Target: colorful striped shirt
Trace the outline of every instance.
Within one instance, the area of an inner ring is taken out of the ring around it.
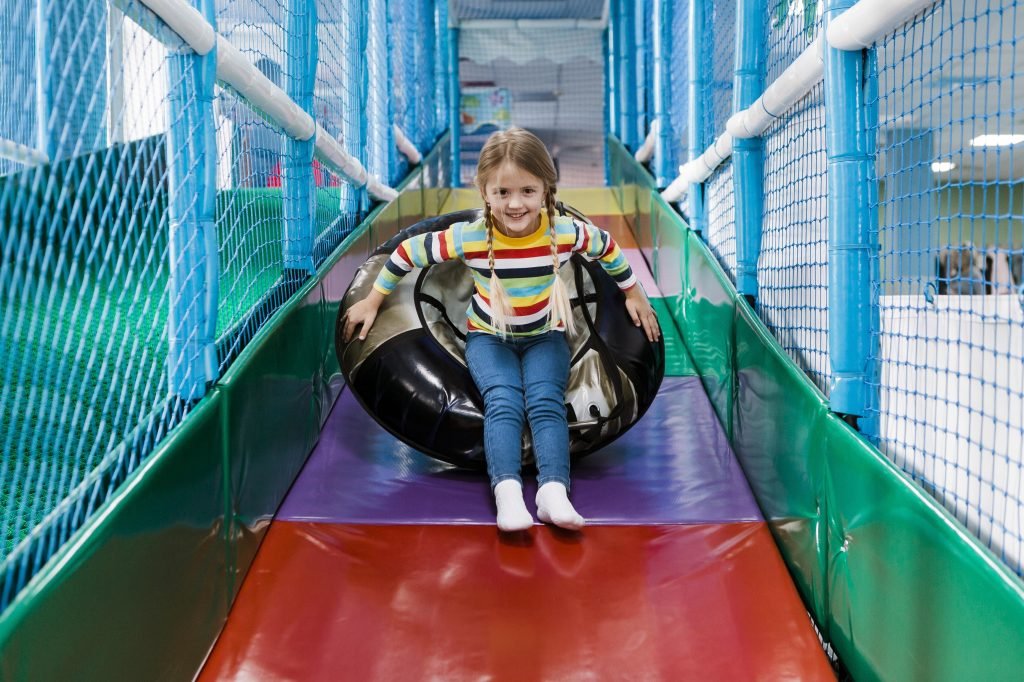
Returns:
[[[478,221],[458,223],[441,232],[429,232],[404,240],[385,263],[374,284],[375,290],[388,295],[403,277],[414,268],[459,259],[469,267],[475,284],[475,291],[467,313],[467,326],[470,331],[497,333],[492,323],[490,300],[490,271],[485,223],[482,217]],[[533,234],[522,237],[509,237],[494,229],[493,237],[495,271],[507,292],[512,310],[508,318],[510,334],[514,336],[536,335],[552,329],[549,318],[550,296],[554,278],[550,236],[547,215],[541,212],[541,226]],[[622,290],[631,288],[636,282],[635,276],[620,249],[608,233],[591,224],[568,217],[556,217],[555,221],[560,267],[576,252],[589,261],[598,261]],[[560,319],[553,329],[564,331],[564,324]]]

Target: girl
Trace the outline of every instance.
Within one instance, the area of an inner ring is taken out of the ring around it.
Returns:
[[[382,269],[369,295],[348,309],[343,336],[347,342],[361,324],[360,339],[365,339],[382,301],[411,269],[458,258],[471,269],[476,288],[467,316],[468,329],[465,356],[469,370],[484,399],[484,450],[497,509],[497,526],[503,531],[525,530],[534,523],[523,498],[520,470],[522,429],[528,416],[538,470],[537,510],[540,521],[576,531],[586,525],[569,500],[569,439],[564,401],[571,357],[564,331],[574,328],[568,293],[557,273],[562,264],[577,252],[590,260],[598,260],[625,293],[625,304],[634,324],[641,327],[652,342],[661,336],[656,316],[619,248],[607,232],[577,220],[555,217],[556,170],[547,149],[536,136],[520,128],[493,133],[480,153],[475,182],[484,201],[484,217],[476,222],[456,224],[439,233],[425,233],[402,242]]]

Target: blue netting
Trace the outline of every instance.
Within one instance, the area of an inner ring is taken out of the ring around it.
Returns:
[[[732,161],[728,160],[717,169],[707,181],[707,191],[706,195],[708,218],[704,238],[726,273],[735,285],[736,273],[736,243],[735,198]]]
[[[716,3],[705,10],[705,33],[703,70],[708,79],[708,90],[705,96],[704,110],[704,133],[709,143],[724,131],[726,122],[733,112],[733,100],[732,96],[735,64],[735,51],[736,7],[735,3]]]
[[[677,143],[663,148],[661,152],[668,157],[663,167],[673,170],[688,160],[689,96],[689,20],[690,0],[665,0],[671,2],[671,43],[669,47],[670,72],[666,89],[666,107],[669,113],[667,122],[670,124],[669,137]],[[655,111],[653,102],[649,110]],[[651,89],[652,98],[654,92],[652,84]]]
[[[282,237],[285,230],[281,191],[282,163],[287,137],[280,128],[264,120],[254,108],[227,89],[218,88],[217,102],[218,176],[217,227],[220,250],[220,299],[218,309],[217,337],[221,340],[220,366],[225,367],[248,341],[258,327],[291,293],[282,285],[283,267]],[[279,5],[266,5],[250,0],[218,2],[217,31],[239,49],[275,85],[285,88],[285,67],[288,59],[285,10]]]
[[[786,350],[824,393],[828,393],[831,376],[828,354],[828,234],[826,196],[827,191],[823,94],[823,87],[819,85],[782,121],[774,125],[765,137],[765,173],[764,224],[758,270],[759,293],[757,312]]]
[[[104,40],[63,50],[55,45],[39,80],[63,79],[65,91],[80,90],[85,103],[62,93],[48,102],[62,101],[71,111],[48,116],[36,146],[52,151],[53,163],[16,169],[0,178],[0,302],[0,448],[4,454],[0,471],[3,543],[0,547],[1,606],[7,604],[30,576],[99,507],[162,435],[184,415],[184,406],[168,397],[166,374],[169,264],[167,210],[166,116],[153,115],[167,95],[156,89],[147,107],[136,107],[142,84],[168,82],[163,60],[167,52],[132,22],[113,23],[110,42],[123,64],[108,86],[94,90],[97,65],[104,71],[109,47]],[[107,18],[61,4],[61,13],[48,5],[45,15],[64,14],[104,28]],[[68,35],[64,26],[50,36]]]
[[[942,3],[880,43],[878,57],[878,128],[880,188],[876,302],[880,309],[879,347],[879,444],[881,449],[947,506],[1015,570],[1022,570],[1022,461],[1024,454],[1024,327],[1021,263],[1024,258],[1024,202],[1020,184],[1024,174],[1024,156],[1019,142],[1002,146],[981,146],[976,139],[985,134],[1020,133],[1017,100],[1024,95],[1024,85],[1017,76],[1024,12],[1012,1],[990,0],[976,3]]]
[[[370,198],[312,158],[312,142],[296,142],[226,84],[215,84],[212,60],[195,57],[165,24],[136,0],[107,3],[50,1],[38,8],[35,2],[8,3],[0,36],[0,150],[13,157],[0,160],[0,438],[0,522],[5,540],[0,547],[0,607],[5,607],[30,578],[108,498],[189,410],[272,314],[371,208]],[[393,182],[409,166],[394,153],[390,92],[397,91],[406,134],[426,152],[447,125],[447,103],[436,101],[447,66],[445,11],[432,0],[397,5],[388,27],[385,2],[368,3],[376,26],[368,25],[365,0],[325,0],[309,5],[291,15],[286,4],[239,0],[214,3],[218,31],[272,82],[301,99],[303,68],[313,78],[308,41],[315,34],[320,57],[310,107],[314,119],[383,182]],[[312,196],[307,213],[284,217],[288,177]],[[284,252],[308,241],[312,250],[300,271],[287,267]],[[402,35],[432,34],[434,40],[406,41],[398,55],[388,52],[387,31]],[[287,175],[286,158],[310,158],[297,175]]]
[[[362,111],[364,97],[361,85],[364,74],[362,55],[365,42],[361,0],[342,0],[335,2],[320,2],[318,8],[318,47],[322,58],[318,60],[314,96],[315,117],[323,128],[341,142],[346,151],[357,158],[361,157],[366,134]],[[367,200],[365,191],[345,182],[322,164],[315,162],[317,245],[314,252],[314,261],[319,264],[363,218],[362,206]]]
[[[0,145],[6,140],[18,145],[35,148],[38,137],[36,107],[35,39],[34,2],[22,1],[5,4],[0,14],[0,63],[7,74],[4,85],[0,90]],[[21,168],[21,164],[0,155],[0,175],[5,175]]]
[[[788,352],[822,391],[828,395],[831,373],[828,352],[828,278],[827,167],[825,148],[824,87],[820,84],[764,134],[764,223],[758,269],[758,314]],[[769,9],[767,36],[766,84],[770,84],[812,41],[820,27],[820,14],[808,8],[784,2]]]

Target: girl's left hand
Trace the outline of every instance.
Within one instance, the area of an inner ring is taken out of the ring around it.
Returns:
[[[652,342],[656,342],[661,335],[657,317],[641,285],[638,283],[624,292],[626,299],[625,304],[628,312],[635,326],[642,327],[648,339]]]

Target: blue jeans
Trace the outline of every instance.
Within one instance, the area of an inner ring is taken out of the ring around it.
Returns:
[[[488,333],[473,332],[468,335],[465,354],[469,371],[484,400],[484,446],[490,480],[492,488],[505,479],[521,480],[522,431],[528,416],[538,471],[538,486],[555,480],[569,487],[569,444],[565,394],[569,374],[570,352],[564,332],[548,332],[538,336],[504,339]]]

